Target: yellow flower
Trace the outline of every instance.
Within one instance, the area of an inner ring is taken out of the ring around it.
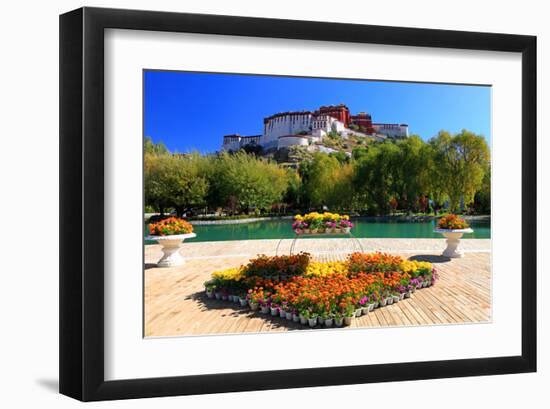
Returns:
[[[331,275],[336,274],[343,274],[347,273],[347,263],[340,261],[334,261],[332,262],[311,262],[308,267],[305,274],[307,276],[318,277],[322,277]]]
[[[211,274],[212,278],[224,280],[230,280],[239,281],[245,277],[243,270],[241,267],[237,267],[239,268],[232,268],[220,271],[216,271]]]

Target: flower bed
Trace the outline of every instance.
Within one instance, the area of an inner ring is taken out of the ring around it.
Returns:
[[[353,226],[349,219],[349,216],[326,212],[324,213],[313,212],[305,215],[296,215],[292,227],[297,235],[318,234],[348,234]]]
[[[154,223],[149,223],[149,231],[151,235],[156,236],[167,236],[184,234],[188,234],[193,232],[193,227],[190,223],[180,218],[174,217],[170,217]]]
[[[313,327],[323,325],[327,327],[349,325],[354,317],[367,314],[375,308],[386,306],[410,297],[417,289],[433,285],[437,278],[437,274],[431,263],[407,260],[400,257],[381,253],[355,253],[350,255],[346,261],[330,262],[311,262],[309,254],[301,253],[294,256],[271,257],[261,256],[250,261],[248,265],[213,273],[211,279],[205,283],[207,297],[239,302],[243,307],[247,306],[254,310]]]

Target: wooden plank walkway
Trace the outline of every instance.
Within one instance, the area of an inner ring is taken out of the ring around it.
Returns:
[[[144,311],[145,335],[151,337],[304,330],[310,328],[282,319],[255,313],[234,303],[208,299],[204,293],[203,282],[209,279],[211,272],[246,263],[250,258],[259,253],[272,254],[277,243],[273,239],[243,242],[214,242],[186,244],[181,252],[188,257],[187,263],[181,267],[158,269],[154,264],[161,254],[159,245],[146,246],[145,253],[146,267],[144,275]],[[367,315],[354,319],[351,327],[376,327],[453,324],[489,322],[491,318],[491,285],[490,240],[464,240],[465,257],[458,259],[445,259],[439,256],[445,244],[443,240],[435,239],[408,240],[390,239],[361,239],[366,251],[387,251],[409,258],[431,261],[437,269],[440,278],[435,286],[416,291],[411,298],[392,305],[377,309]],[[311,251],[315,259],[324,260],[345,259],[345,239],[315,239],[302,243],[307,251]]]

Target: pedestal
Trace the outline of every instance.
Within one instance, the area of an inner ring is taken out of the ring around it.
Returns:
[[[192,238],[197,236],[193,233],[188,234],[177,235],[169,236],[152,236],[148,239],[159,241],[158,242],[162,247],[163,254],[162,258],[158,261],[157,266],[160,267],[173,267],[185,264],[185,259],[179,252],[179,251],[183,244],[183,241],[187,238]]]
[[[436,229],[435,232],[441,233],[446,238],[447,248],[443,251],[442,256],[450,258],[459,258],[463,257],[463,253],[459,247],[461,239],[464,233],[471,233],[474,231],[469,228],[468,229],[452,230],[440,229]]]

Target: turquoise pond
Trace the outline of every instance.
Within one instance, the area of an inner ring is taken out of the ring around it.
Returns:
[[[288,219],[277,219],[249,223],[216,225],[194,225],[194,231],[198,237],[185,241],[194,242],[221,241],[267,239],[295,238],[295,235],[291,228],[292,221]],[[359,218],[352,220],[354,227],[352,231],[354,237],[363,238],[442,238],[442,234],[434,233],[435,220],[414,222],[408,221],[375,221]],[[474,220],[468,222],[475,232],[471,234],[465,234],[464,239],[486,239],[491,238],[490,219]],[[153,244],[156,242],[147,240],[145,244]],[[344,235],[332,237],[348,237]]]

